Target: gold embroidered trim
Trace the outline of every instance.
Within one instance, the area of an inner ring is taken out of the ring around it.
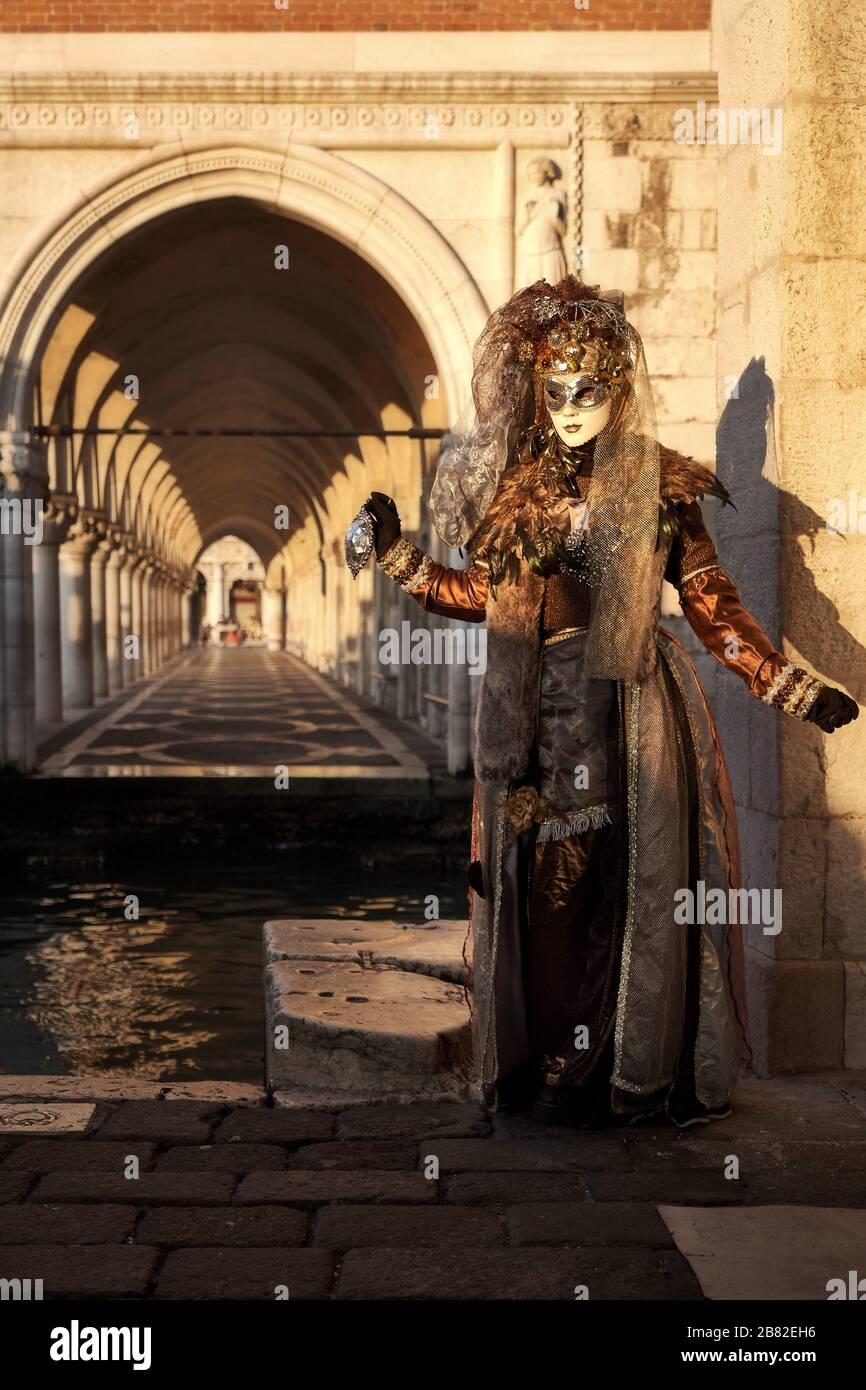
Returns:
[[[383,557],[378,559],[379,567],[400,586],[404,587],[411,582],[425,561],[429,559],[421,549],[401,536],[396,540]]]
[[[638,791],[638,773],[639,769],[638,744],[641,687],[639,683],[630,683],[627,688],[628,700],[629,735],[626,748],[628,865],[627,876],[626,918],[624,926],[621,961],[620,983],[617,1001],[614,1036],[615,1044],[615,1061],[611,1081],[614,1086],[630,1091],[635,1088],[622,1085],[622,1060],[623,1038],[634,928],[636,871]]]
[[[778,673],[768,689],[761,697],[762,701],[792,716],[804,720],[824,685],[804,670],[787,662]]]
[[[424,555],[422,562],[414,575],[404,582],[402,586],[407,593],[411,594],[424,585],[428,580],[429,575],[433,562],[430,556]]]
[[[547,819],[541,822],[537,835],[537,843],[559,840],[582,834],[589,829],[595,829],[612,824],[609,807],[605,804],[598,804],[583,810],[570,813],[567,817]]]
[[[717,571],[721,573],[720,567],[717,563],[713,563],[696,568],[685,575],[681,577],[679,587],[681,591],[683,586],[690,580],[701,574],[713,571]]]
[[[507,786],[503,784],[497,790],[494,809],[493,846],[494,895],[493,914],[489,961],[488,1000],[488,1012],[484,1031],[482,1051],[479,1069],[479,1082],[483,1087],[496,1077],[498,1069],[498,1051],[495,1022],[495,983],[502,898],[503,853],[505,837],[505,804],[508,793]],[[493,1070],[492,1077],[486,1067],[491,1041],[492,1030]]]
[[[760,698],[764,702],[770,705],[775,704],[776,698],[781,690],[784,683],[788,681],[793,674],[795,670],[794,666],[790,663],[786,663],[779,672],[769,687]]]
[[[803,697],[801,702],[796,712],[796,717],[802,720],[806,718],[814,703],[823,688],[823,684],[816,680],[812,680],[810,688]]]
[[[686,716],[694,763],[699,763],[700,741],[691,706],[685,687],[682,675],[671,652],[663,647],[662,652],[667,667],[678,689]],[[698,1100],[711,1109],[712,1102],[702,1090],[701,1055],[704,1016],[706,1012],[703,987],[698,988],[698,1026],[695,1033],[693,1060],[695,1090]],[[706,860],[704,830],[707,820],[706,790],[701,774],[695,778],[698,803],[698,833],[697,838],[698,856],[697,877],[699,881],[706,878]],[[702,985],[705,957],[705,935],[702,928],[700,939],[699,979]]]
[[[550,636],[543,641],[543,646],[548,647],[556,644],[576,634],[588,631],[588,627],[571,627],[562,630]]]

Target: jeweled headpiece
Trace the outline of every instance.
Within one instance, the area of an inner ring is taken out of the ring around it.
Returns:
[[[542,329],[540,336],[527,336],[517,346],[517,358],[539,375],[551,373],[566,374],[588,371],[600,382],[618,383],[634,370],[639,343],[637,335],[624,316],[613,303],[600,299],[565,301],[550,295],[539,295],[534,302],[537,323]]]

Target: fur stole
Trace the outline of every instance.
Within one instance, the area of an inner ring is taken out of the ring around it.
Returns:
[[[535,738],[540,658],[540,632],[545,580],[532,560],[543,558],[548,551],[549,499],[546,462],[541,458],[522,459],[502,475],[496,496],[472,544],[473,562],[487,564],[494,582],[487,604],[487,669],[480,692],[476,720],[475,777],[482,783],[517,783],[526,773]],[[710,469],[673,450],[660,446],[660,520],[670,519],[675,524],[678,510],[705,495],[712,495],[729,504],[731,498]]]
[[[551,522],[547,460],[526,450],[518,462],[503,472],[492,502],[480,526],[468,545],[473,561],[487,569],[492,586],[515,583],[524,564],[537,571],[557,556],[562,538]],[[660,513],[667,530],[675,526],[676,507],[689,504],[705,495],[715,496],[724,503],[732,502],[727,490],[709,468],[678,452],[660,445]]]

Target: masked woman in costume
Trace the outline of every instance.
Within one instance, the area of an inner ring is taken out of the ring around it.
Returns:
[[[703,523],[699,498],[731,499],[710,470],[659,444],[642,343],[617,300],[568,276],[554,287],[540,280],[493,313],[475,348],[471,411],[446,439],[429,502],[441,538],[469,552],[466,571],[442,566],[401,535],[395,504],[378,492],[367,501],[379,566],[424,608],[445,617],[487,623],[487,665],[477,709],[470,906],[473,1035],[478,1086],[488,1105],[533,1105],[537,1120],[604,1124],[662,1112],[682,1126],[724,1115],[749,1052],[744,1000],[737,833],[732,794],[716,727],[693,664],[678,641],[658,624],[663,579],[676,586],[684,615],[704,646],[765,704],[830,732],[858,715],[854,701],[786,661],[743,605]],[[696,898],[723,910],[688,911]]]

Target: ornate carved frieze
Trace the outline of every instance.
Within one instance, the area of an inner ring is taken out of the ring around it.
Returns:
[[[311,143],[362,145],[397,138],[413,143],[433,141],[471,143],[505,137],[532,144],[539,135],[566,145],[574,101],[641,103],[644,113],[661,103],[708,96],[708,74],[645,75],[533,73],[519,74],[302,74],[249,76],[182,74],[29,74],[0,78],[0,142],[61,139],[64,143],[118,140],[133,144],[230,134],[296,137]]]

